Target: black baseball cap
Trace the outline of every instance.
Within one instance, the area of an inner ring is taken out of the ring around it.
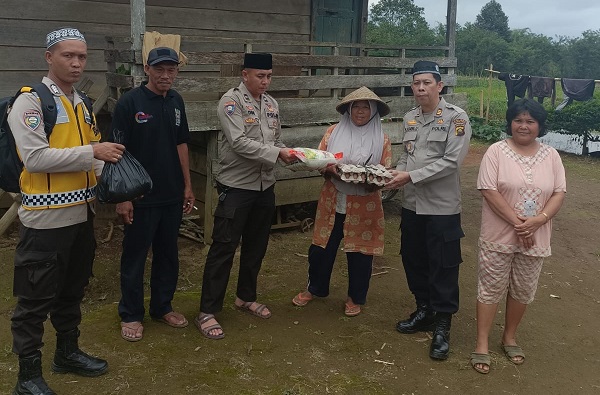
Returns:
[[[171,62],[179,64],[179,58],[177,53],[174,49],[166,47],[158,47],[151,50],[148,55],[147,64],[150,66],[152,66],[162,62]]]

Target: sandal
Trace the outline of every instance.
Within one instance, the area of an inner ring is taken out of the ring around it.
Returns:
[[[132,322],[121,322],[121,337],[125,340],[131,342],[136,342],[142,340],[143,336],[143,330],[144,328],[141,322],[137,321]],[[133,331],[133,335],[128,334],[128,331]]]
[[[224,338],[225,335],[220,324],[216,320],[213,314],[206,314],[204,315],[200,315],[195,318],[194,322],[199,331],[206,337],[210,339],[216,340]],[[215,319],[216,324],[211,325],[204,327],[201,326],[212,319]],[[221,333],[216,335],[209,333],[214,330],[221,330]]]
[[[251,302],[245,302],[238,298],[234,303],[235,307],[240,310],[246,312],[264,319],[267,319],[271,317],[271,313],[266,305],[255,302],[257,301]],[[237,302],[238,300],[242,302],[242,304],[238,306]],[[262,314],[265,309],[267,310],[267,314]],[[252,310],[253,305],[256,307]]]
[[[470,358],[470,363],[473,369],[482,374],[488,374],[490,370],[491,359],[489,354],[483,353],[472,352]],[[478,365],[483,365],[483,367],[476,366]]]
[[[352,301],[346,301],[345,304],[345,309],[344,314],[349,317],[353,317],[359,315],[361,312],[361,306],[353,303]]]
[[[502,344],[502,347],[506,356],[510,361],[516,365],[520,365],[524,363],[525,359],[525,355],[521,347],[517,345],[506,345]],[[522,358],[520,359],[514,359],[518,357]]]
[[[156,321],[164,323],[172,327],[177,328],[184,328],[188,326],[188,322],[186,318],[182,314],[172,311],[159,318],[154,318]]]
[[[301,292],[292,299],[292,303],[298,307],[302,307],[306,306],[309,302],[313,300],[313,298],[312,294],[308,291],[305,291]]]

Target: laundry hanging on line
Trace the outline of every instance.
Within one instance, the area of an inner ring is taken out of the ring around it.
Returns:
[[[573,100],[582,101],[590,100],[593,96],[595,88],[595,81],[590,79],[575,79],[561,78],[561,84],[564,95],[563,101],[556,107],[556,111],[560,111],[573,102]]]

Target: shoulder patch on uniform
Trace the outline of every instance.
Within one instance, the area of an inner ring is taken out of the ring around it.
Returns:
[[[29,129],[34,130],[35,130],[40,126],[41,122],[41,117],[42,119],[40,112],[35,110],[31,110],[24,112],[23,118],[25,124]]]
[[[454,120],[455,130],[455,135],[458,136],[462,136],[465,134],[465,130],[466,120],[462,119],[456,119]]]
[[[224,103],[224,109],[226,114],[230,116],[235,112],[236,105],[235,101],[229,101]]]

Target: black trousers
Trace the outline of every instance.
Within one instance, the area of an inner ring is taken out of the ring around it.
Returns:
[[[401,223],[401,254],[409,288],[415,297],[417,304],[426,304],[436,311],[443,313],[454,313],[458,311],[459,305],[459,288],[458,283],[459,265],[462,261],[460,243],[460,239],[465,236],[460,225],[460,214],[448,215],[419,215],[412,211],[403,208]]]
[[[337,253],[340,244],[343,237],[343,227],[346,215],[336,212],[334,226],[325,249],[319,246],[313,245],[309,247],[308,259],[309,263],[309,283],[307,288],[310,293],[316,296],[323,297],[328,296],[331,276]],[[357,252],[347,252],[348,272],[349,281],[347,294],[355,304],[365,304],[372,271],[373,256],[364,254]]]
[[[220,201],[215,211],[213,235],[213,242],[208,253],[204,271],[200,312],[213,314],[222,310],[223,303],[236,249],[242,239],[239,272],[236,295],[245,302],[257,301],[257,279],[268,244],[269,234],[275,207],[274,186],[263,191],[253,191],[234,188],[229,188],[225,198]]]
[[[43,346],[44,323],[49,315],[52,324],[56,331],[61,333],[76,329],[81,321],[80,304],[84,296],[84,290],[88,283],[91,275],[96,245],[93,226],[93,214],[89,212],[87,221],[76,225],[52,229],[36,229],[20,226],[20,239],[15,254],[15,266],[13,292],[18,299],[12,318],[13,352],[21,356],[29,355]]]
[[[146,259],[151,245],[152,247],[152,260],[150,284],[151,292],[149,312],[152,317],[159,318],[173,310],[171,304],[176,288],[179,270],[178,249],[177,241],[183,213],[182,208],[182,202],[174,204],[156,207],[134,207],[134,223],[125,226],[121,264],[121,298],[118,309],[122,322],[142,321],[145,313],[143,281]]]

